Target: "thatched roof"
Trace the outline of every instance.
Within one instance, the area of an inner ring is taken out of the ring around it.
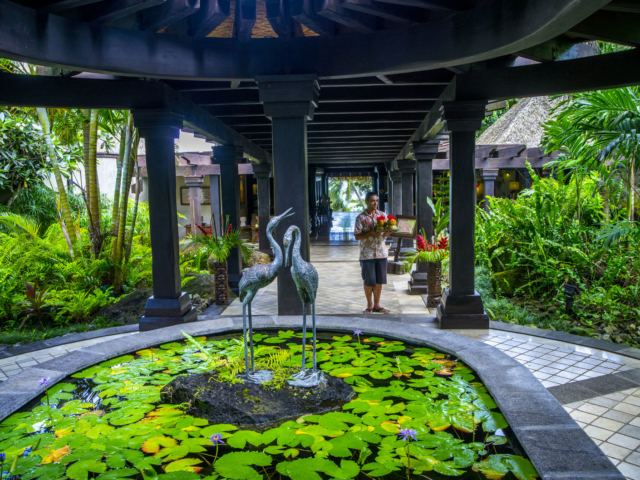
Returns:
[[[483,133],[476,141],[476,145],[507,144],[523,144],[530,148],[540,146],[544,134],[543,125],[550,117],[550,111],[555,104],[546,97],[523,98],[510,109]]]

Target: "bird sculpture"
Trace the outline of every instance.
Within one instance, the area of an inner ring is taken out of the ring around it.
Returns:
[[[290,226],[285,234],[283,243],[285,250],[285,266],[288,266],[290,248],[293,242],[293,250],[291,254],[291,274],[303,304],[303,329],[302,352],[302,366],[301,371],[288,381],[291,386],[312,387],[319,385],[323,379],[322,372],[317,369],[316,350],[316,328],[315,307],[316,295],[318,287],[318,273],[311,263],[306,262],[301,256],[300,252],[301,240],[301,232],[297,226]],[[308,304],[312,305],[313,356],[312,369],[309,373],[306,369],[306,308]]]
[[[294,215],[291,208],[282,214],[271,219],[266,227],[266,234],[275,253],[274,261],[268,264],[258,264],[244,271],[239,284],[239,298],[242,303],[243,325],[243,332],[246,372],[240,376],[243,380],[255,383],[264,383],[272,379],[271,373],[267,370],[256,372],[255,366],[251,308],[251,304],[258,290],[267,286],[275,280],[282,265],[283,257],[281,248],[273,237],[272,232],[282,219]],[[247,340],[247,309],[248,311],[248,325],[249,335]],[[251,367],[249,363],[249,348],[250,349]]]

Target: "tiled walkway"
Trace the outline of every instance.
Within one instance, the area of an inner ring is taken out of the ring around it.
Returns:
[[[562,342],[495,330],[483,331],[461,330],[455,332],[494,346],[523,364],[548,388],[629,370],[640,368],[640,360],[611,353]],[[628,479],[640,480],[640,388],[626,390],[565,405],[566,409]],[[361,314],[364,304],[356,246],[312,246],[312,260],[320,275],[317,309],[318,314]],[[0,360],[0,381],[17,374],[23,369],[77,349],[123,336],[115,335],[51,348]],[[407,292],[408,275],[389,277],[390,282],[383,291],[383,305],[397,313],[424,315],[424,322],[431,322],[434,314],[425,308],[420,296],[409,296]],[[256,316],[277,314],[276,305],[277,290],[273,284],[258,295],[253,304],[253,312]],[[241,315],[241,309],[235,301],[222,315]]]

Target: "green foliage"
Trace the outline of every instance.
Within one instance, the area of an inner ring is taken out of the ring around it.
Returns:
[[[636,223],[626,221],[611,225],[606,224],[608,217],[600,190],[597,175],[589,172],[557,180],[540,178],[530,169],[534,182],[533,187],[520,193],[516,200],[491,198],[491,213],[478,209],[476,220],[476,251],[478,263],[483,269],[478,288],[485,298],[487,310],[494,320],[559,329],[585,335],[602,335],[611,323],[617,323],[615,330],[635,323],[640,309],[640,298],[638,288],[640,265],[640,237]],[[563,287],[564,282],[574,285],[580,289],[572,315],[565,315]],[[518,296],[513,301],[501,297],[503,292]],[[501,274],[494,276],[494,293],[488,281],[491,274]],[[518,272],[518,279],[508,276],[508,272]],[[511,278],[510,285],[504,286],[500,282]],[[626,341],[637,342],[629,336]]]
[[[360,177],[339,177],[330,179],[329,184],[329,194],[331,202],[331,207],[334,212],[361,211],[365,208],[364,201],[366,194],[372,190],[372,182],[370,178]]]
[[[225,223],[225,232],[218,235],[208,235],[201,232],[198,234],[193,234],[189,239],[185,246],[185,251],[189,250],[198,252],[203,251],[207,256],[213,256],[217,262],[225,262],[229,255],[231,250],[238,247],[246,261],[251,255],[251,248],[243,242],[240,227],[233,229],[229,222],[228,216]]]
[[[238,339],[187,338],[187,344],[174,342],[115,358],[72,375],[81,383],[64,382],[49,388],[49,401],[43,395],[41,404],[29,411],[14,414],[0,423],[0,446],[9,465],[17,459],[16,474],[25,479],[43,478],[100,479],[106,480],[122,478],[173,480],[274,478],[276,474],[294,480],[332,478],[339,479],[360,478],[361,473],[375,477],[407,478],[431,471],[454,477],[481,472],[489,478],[511,472],[520,480],[533,480],[538,476],[530,461],[508,453],[505,438],[493,432],[509,426],[486,390],[467,366],[429,348],[419,348],[378,337],[361,338],[361,343],[347,334],[318,342],[318,363],[322,369],[352,381],[356,396],[340,410],[318,415],[307,415],[263,431],[241,430],[226,424],[212,425],[187,413],[187,405],[160,405],[160,391],[177,376],[209,371],[212,364],[236,354]],[[268,345],[262,356],[264,364],[301,365],[300,333],[281,331],[276,338],[257,333],[255,343]],[[416,429],[416,441],[404,442],[397,437],[400,428]],[[378,371],[392,371],[391,380],[369,382]],[[266,342],[271,338],[284,339],[288,344],[283,349]],[[220,435],[224,443],[213,447],[210,436]]]

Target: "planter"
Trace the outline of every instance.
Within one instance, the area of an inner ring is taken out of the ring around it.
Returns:
[[[214,277],[214,281],[215,299],[216,305],[229,305],[229,296],[228,273],[227,262],[214,262],[211,256],[207,263],[209,271]]]
[[[434,263],[430,261],[427,265],[427,307],[437,307],[441,302],[442,291],[441,262]]]

